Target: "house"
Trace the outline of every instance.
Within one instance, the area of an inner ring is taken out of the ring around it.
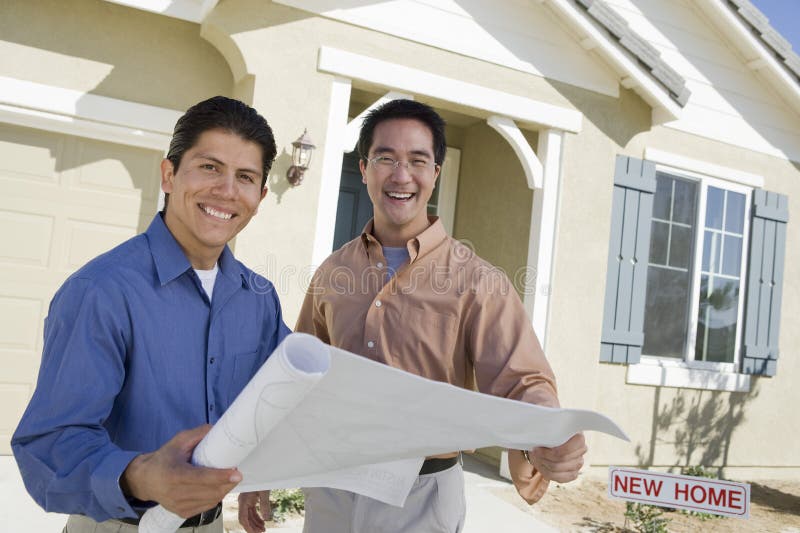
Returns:
[[[449,155],[430,212],[441,216],[453,234],[507,273],[519,291],[558,377],[563,404],[605,412],[629,432],[631,444],[590,433],[587,469],[601,475],[609,465],[634,465],[666,469],[695,464],[718,468],[731,479],[796,477],[800,472],[798,391],[792,379],[800,374],[800,329],[793,324],[800,311],[800,59],[747,0],[396,0],[165,0],[159,3],[142,0],[9,0],[0,7],[0,432],[0,454],[10,454],[8,441],[35,385],[48,302],[59,284],[83,262],[146,228],[159,203],[159,166],[176,120],[190,104],[216,94],[240,98],[264,113],[275,130],[280,153],[269,179],[270,192],[258,215],[232,244],[240,259],[275,282],[289,323],[293,323],[314,267],[358,230],[369,213],[352,153],[362,113],[388,98],[412,98],[432,104],[448,120]],[[306,129],[317,147],[301,185],[292,188],[286,180],[294,140]]]

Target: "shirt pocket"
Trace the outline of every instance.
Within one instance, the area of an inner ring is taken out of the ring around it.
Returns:
[[[456,316],[437,312],[407,304],[402,307],[400,322],[396,323],[397,330],[390,333],[391,337],[395,342],[390,345],[393,358],[400,368],[425,377],[447,382],[453,373],[454,353],[458,332],[458,320]]]
[[[228,406],[231,404],[257,371],[259,367],[258,350],[236,354],[230,358],[229,369],[230,367],[230,377],[228,382],[227,393]]]

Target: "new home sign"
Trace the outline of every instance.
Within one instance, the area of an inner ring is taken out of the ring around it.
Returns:
[[[618,499],[659,506],[740,518],[749,518],[750,486],[744,483],[690,476],[611,466],[609,470],[609,496]]]

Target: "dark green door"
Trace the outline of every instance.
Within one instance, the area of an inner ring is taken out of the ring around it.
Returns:
[[[345,154],[343,161],[337,209],[333,249],[335,250],[359,235],[367,221],[373,216],[373,209],[366,188],[362,181],[361,175],[358,165],[358,156],[356,152]]]

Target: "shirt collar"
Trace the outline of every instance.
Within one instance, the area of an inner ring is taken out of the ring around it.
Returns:
[[[145,233],[148,241],[160,284],[165,285],[184,273],[192,267],[180,246],[166,225],[163,219],[163,214],[158,212]],[[223,249],[218,261],[220,272],[234,282],[241,282],[245,287],[249,287],[238,263],[227,245]]]
[[[435,216],[429,216],[430,226],[421,233],[412,239],[408,241],[406,245],[410,256],[410,262],[414,262],[419,257],[424,255],[439,245],[447,236],[446,231],[439,217]],[[382,246],[373,234],[374,224],[374,219],[370,219],[365,226],[361,235],[362,242],[367,252],[370,246]]]

